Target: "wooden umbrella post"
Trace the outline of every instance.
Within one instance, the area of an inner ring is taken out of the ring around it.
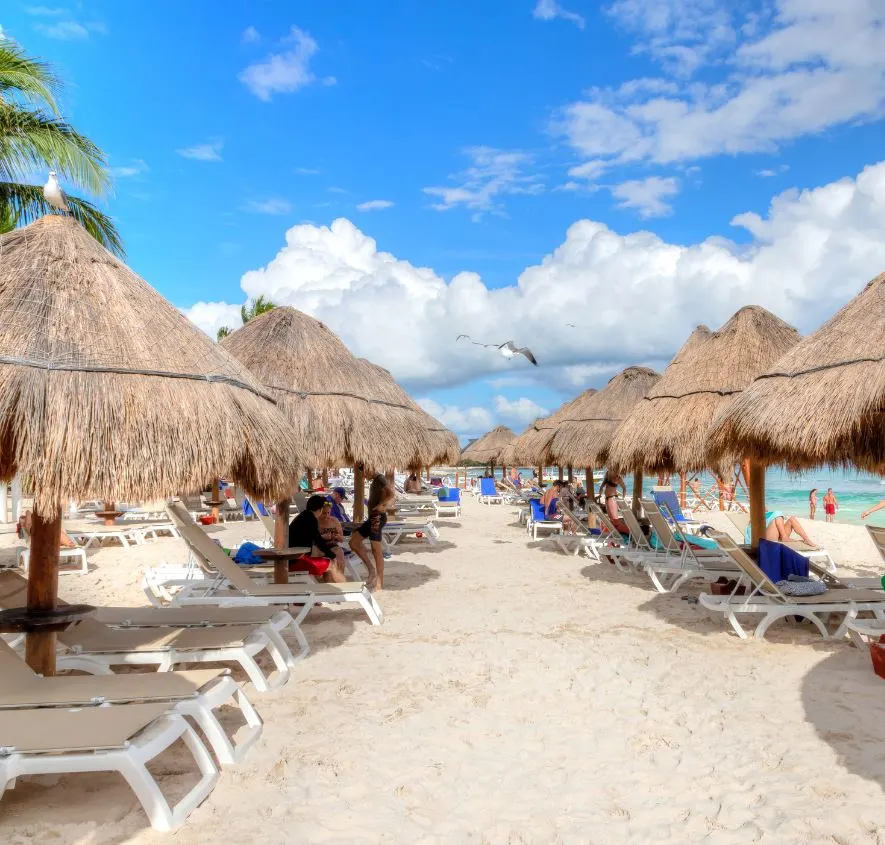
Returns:
[[[572,484],[574,481],[574,471],[572,466],[570,465],[567,470],[567,479],[569,484]]]
[[[588,496],[591,500],[595,499],[595,494],[594,471],[592,467],[585,467],[585,486]]]
[[[751,542],[752,548],[757,549],[759,545],[759,540],[764,537],[766,527],[765,522],[765,465],[758,461],[748,461],[749,477],[750,516],[751,534]]]
[[[561,481],[564,479],[564,475],[563,468],[564,467],[560,466],[558,468],[558,480]]]
[[[322,474],[322,480],[323,488],[327,490],[329,486],[329,478],[328,469],[323,469]]]
[[[365,485],[364,468],[362,464],[356,464],[354,467],[353,521],[358,524],[364,522],[364,491]]]
[[[58,581],[58,566],[62,516],[59,506],[52,517],[46,518],[35,510],[33,516],[27,591],[27,609],[31,612],[44,612],[56,609]],[[35,672],[48,677],[55,675],[56,663],[56,632],[40,631],[26,634],[25,658],[28,664]]]
[[[277,511],[274,526],[274,549],[284,549],[289,547],[288,531],[289,527],[290,500],[287,498],[278,502],[276,506]],[[288,584],[288,559],[274,561],[274,583],[281,584]]]
[[[633,482],[633,486],[632,509],[637,518],[641,515],[641,505],[640,500],[642,496],[643,480],[643,470],[639,470],[634,473]]]

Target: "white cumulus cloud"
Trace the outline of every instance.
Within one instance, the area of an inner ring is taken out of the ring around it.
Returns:
[[[570,226],[562,243],[519,275],[516,284],[490,289],[476,273],[462,272],[450,280],[379,249],[375,241],[345,218],[326,226],[299,224],[287,230],[285,244],[266,265],[242,277],[243,298],[264,295],[276,303],[293,305],[327,323],[355,353],[388,368],[401,383],[423,395],[435,387],[464,384],[478,378],[511,376],[569,386],[582,373],[591,381],[574,387],[599,386],[607,373],[632,364],[668,360],[698,322],[719,327],[739,306],[761,304],[804,331],[812,330],[861,289],[864,283],[885,268],[885,162],[865,168],[860,174],[809,190],[790,190],[775,196],[765,214],[750,212],[736,216],[732,223],[749,233],[751,242],[735,245],[719,235],[694,244],[672,244],[646,230],[619,234],[600,222],[584,219]],[[494,350],[454,341],[461,332],[486,343],[508,341],[530,345],[541,365],[536,369],[520,357],[507,361]],[[199,303],[186,313],[210,334],[218,326],[213,317],[233,305]]]
[[[281,215],[288,214],[292,209],[291,203],[287,200],[282,198],[269,198],[264,200],[254,200],[248,201],[245,205],[245,210],[253,213],[271,215]]]
[[[527,397],[521,397],[515,400],[511,400],[501,395],[496,395],[493,400],[493,405],[499,417],[512,423],[517,429],[523,428],[535,419],[549,415],[550,411]]]
[[[448,428],[463,438],[468,439],[478,437],[494,427],[494,418],[490,410],[480,406],[462,407],[450,404],[442,404],[430,398],[423,397],[416,400],[421,407]]]

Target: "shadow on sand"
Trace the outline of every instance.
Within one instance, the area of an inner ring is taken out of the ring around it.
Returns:
[[[398,592],[418,588],[429,582],[440,578],[439,571],[423,564],[392,560],[385,562],[385,573],[384,592]]]
[[[878,716],[885,688],[885,681],[874,674],[868,652],[841,643],[835,646],[836,651],[819,663],[804,676],[802,687],[802,699],[807,720],[813,725],[819,737],[834,749],[842,766],[850,772],[885,788],[885,727]]]

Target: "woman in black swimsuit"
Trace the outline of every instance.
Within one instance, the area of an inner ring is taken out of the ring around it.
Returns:
[[[617,505],[618,487],[622,489],[624,496],[626,496],[626,489],[625,484],[621,476],[611,470],[607,470],[599,492],[604,498],[604,508],[607,515],[616,529],[624,535],[629,536],[629,528],[620,515]]]
[[[371,590],[382,590],[384,581],[384,562],[382,540],[383,529],[387,522],[387,511],[395,502],[395,493],[384,475],[377,473],[370,486],[368,505],[368,518],[352,532],[350,540],[350,550],[358,556],[367,568],[369,575],[366,585]],[[370,539],[373,561],[368,555],[365,548],[365,539]]]

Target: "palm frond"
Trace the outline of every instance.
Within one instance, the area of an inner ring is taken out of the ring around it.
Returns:
[[[14,225],[23,225],[31,222],[44,215],[52,212],[52,208],[45,201],[41,187],[31,185],[0,181],[0,231],[2,231],[3,219],[14,221]],[[125,255],[120,235],[110,218],[88,201],[76,197],[66,196],[71,216],[81,224],[91,236],[111,252],[121,258]]]
[[[241,319],[244,324],[250,321],[250,320],[275,308],[276,304],[267,299],[264,295],[260,296],[250,301],[241,306]]]
[[[16,105],[0,101],[0,178],[15,181],[23,179],[35,171],[44,170],[48,163],[64,177],[93,194],[104,194],[110,184],[104,154],[95,144],[64,121],[39,111],[31,111]]]
[[[48,64],[28,56],[18,44],[10,39],[0,37],[0,96],[8,100],[11,94],[33,104],[47,106],[53,113],[57,114],[56,94],[60,86],[60,81]]]

